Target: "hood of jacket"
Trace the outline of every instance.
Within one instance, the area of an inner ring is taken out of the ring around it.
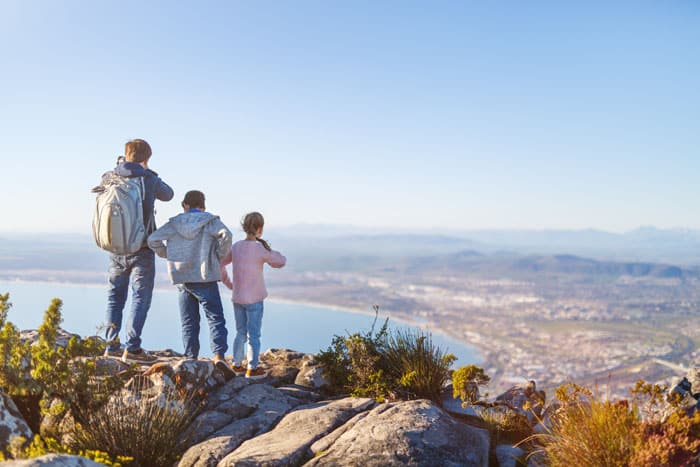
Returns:
[[[205,226],[220,217],[206,212],[185,212],[187,213],[182,213],[170,219],[173,227],[179,235],[189,240],[194,239]]]
[[[116,175],[123,177],[134,177],[145,176],[147,172],[140,164],[132,162],[123,162],[118,164],[114,171]]]
[[[133,177],[145,176],[149,174],[158,175],[157,173],[150,169],[146,169],[138,163],[130,162],[120,162],[114,170],[114,173],[119,176],[128,178]]]

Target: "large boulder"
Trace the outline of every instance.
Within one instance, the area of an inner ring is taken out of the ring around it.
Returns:
[[[228,383],[225,387],[229,391],[222,390],[213,395],[209,402],[209,409],[195,421],[196,430],[193,437],[197,443],[186,451],[178,465],[179,467],[202,466],[215,466],[226,456],[248,439],[267,431],[297,404],[296,399],[290,398],[277,389],[266,384],[250,384],[235,392],[241,378],[237,378]]]
[[[16,460],[3,463],[3,467],[85,467],[102,467],[104,465],[82,457],[72,455],[58,454],[49,454],[40,457],[24,460]]]
[[[11,398],[3,392],[0,392],[0,451],[6,451],[13,437],[21,436],[28,440],[33,436],[32,432]]]
[[[355,421],[354,425],[342,433],[331,443],[323,443],[323,439],[311,449],[316,449],[315,456],[305,466],[345,465],[382,466],[402,466],[406,465],[431,467],[439,465],[460,466],[481,466],[485,467],[489,465],[489,436],[487,431],[462,423],[434,404],[426,400],[381,404],[364,417]]]
[[[315,441],[327,435],[359,413],[367,410],[376,403],[371,399],[365,398],[345,398],[332,401],[325,401],[298,407],[285,416],[272,431],[258,436],[247,441],[232,453],[223,459],[219,466],[281,466],[298,465],[311,455],[309,448]]]

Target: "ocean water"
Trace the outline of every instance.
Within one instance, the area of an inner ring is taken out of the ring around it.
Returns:
[[[12,305],[7,319],[21,329],[36,329],[41,322],[44,312],[53,298],[60,298],[63,302],[62,314],[64,320],[62,327],[68,331],[84,336],[98,334],[103,336],[107,291],[106,286],[0,281],[0,293],[9,292]],[[333,336],[369,330],[374,319],[373,315],[357,313],[326,307],[278,302],[268,299],[265,303],[261,341],[263,351],[269,348],[288,348],[307,353],[315,353],[329,346]],[[183,350],[181,338],[179,311],[175,287],[171,289],[158,289],[154,291],[153,300],[142,335],[144,349],[155,350],[169,348],[179,352]],[[438,333],[432,333],[433,342],[442,349],[458,357],[455,367],[479,362],[480,358],[475,349]],[[235,331],[233,308],[228,290],[221,289],[229,337],[229,354]],[[204,357],[211,356],[207,320],[201,312],[200,355]],[[406,328],[411,326],[393,321],[389,315],[391,328]],[[381,314],[376,326],[382,324],[387,315]],[[125,340],[125,319],[122,328],[120,339]],[[130,305],[127,301],[125,318]]]

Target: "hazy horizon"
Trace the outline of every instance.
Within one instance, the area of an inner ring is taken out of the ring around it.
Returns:
[[[642,225],[624,230],[615,230],[590,227],[574,228],[543,227],[539,228],[499,227],[451,228],[442,229],[435,227],[407,227],[375,226],[352,224],[337,224],[300,222],[294,224],[266,226],[266,231],[275,233],[279,232],[298,231],[309,233],[317,229],[322,234],[336,233],[340,235],[350,235],[354,234],[371,235],[411,234],[420,235],[438,235],[442,236],[461,235],[472,233],[509,232],[544,233],[548,232],[561,233],[581,233],[590,232],[617,235],[626,235],[648,231],[666,233],[700,233],[700,228],[693,228],[685,226],[662,228],[652,225]],[[32,230],[6,229],[0,225],[0,235],[38,235],[47,234],[85,236],[92,238],[91,226],[86,223],[86,228],[81,230]],[[237,222],[231,223],[221,219],[236,232],[241,229]],[[164,223],[167,219],[157,216],[159,224]]]

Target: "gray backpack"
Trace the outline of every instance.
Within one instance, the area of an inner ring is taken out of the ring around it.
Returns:
[[[146,230],[143,219],[143,202],[145,194],[144,177],[125,178],[112,173],[103,178],[102,185],[94,191],[98,192],[93,220],[93,236],[98,246],[103,249],[115,254],[124,255],[136,253],[145,245],[146,235]]]

